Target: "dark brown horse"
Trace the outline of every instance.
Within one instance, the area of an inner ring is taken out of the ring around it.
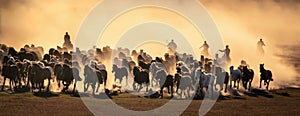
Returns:
[[[242,82],[243,86],[247,91],[247,88],[250,92],[251,85],[254,77],[254,71],[252,69],[248,69],[248,67],[246,66],[242,66]]]
[[[46,67],[39,63],[34,63],[30,66],[29,71],[30,79],[32,86],[32,92],[35,88],[39,89],[40,92],[43,87],[44,89],[44,80],[47,79],[48,81],[47,89],[45,90],[49,91],[50,83],[50,79],[52,78],[53,74],[52,69],[50,67]]]
[[[217,75],[216,81],[216,85],[219,85],[220,86],[220,90],[223,90],[224,83],[225,85],[225,90],[224,91],[226,94],[229,80],[229,73],[225,71],[223,71],[221,67],[216,67],[216,77]]]
[[[166,87],[168,89],[168,93],[172,95],[170,96],[173,97],[174,89],[173,91],[174,79],[172,75],[167,75],[166,77],[160,78],[160,86],[161,86],[160,90],[161,98],[163,98],[163,89]]]
[[[19,70],[17,66],[15,65],[3,65],[2,71],[2,75],[4,78],[3,84],[2,87],[2,92],[4,89],[5,84],[7,77],[10,81],[10,90],[12,90],[12,85],[15,84],[13,85],[17,86],[17,81],[20,75],[19,74]]]
[[[149,82],[150,82],[149,78],[149,74],[147,70],[142,69],[142,67],[136,66],[135,66],[133,70],[134,79],[133,88],[138,91],[140,91],[142,88],[142,84],[146,84],[146,91],[148,91]],[[136,82],[139,86],[139,88],[135,86]]]
[[[272,74],[273,73],[269,70],[267,70],[264,68],[264,64],[260,64],[260,74],[261,72],[260,77],[260,87],[261,89],[261,84],[264,79],[264,85],[266,85],[266,89],[268,90],[269,85],[270,81],[273,81]]]

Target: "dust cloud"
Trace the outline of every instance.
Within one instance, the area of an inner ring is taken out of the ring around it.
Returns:
[[[294,51],[297,49],[285,49],[283,45],[292,46],[300,46],[299,31],[300,33],[300,22],[298,21],[300,17],[300,2],[296,0],[265,0],[267,1],[259,0],[250,0],[246,1],[242,0],[200,0],[210,13],[217,25],[223,37],[225,44],[228,44],[231,50],[232,63],[236,68],[240,63],[240,61],[244,59],[255,71],[256,75],[253,83],[257,86],[259,83],[259,64],[264,63],[266,69],[272,70],[275,79],[274,83],[271,83],[271,87],[278,87],[289,84],[295,80],[298,74],[295,70],[294,64],[287,63],[287,57],[278,57],[278,55],[289,56],[290,51]],[[265,53],[264,57],[259,57],[256,52],[256,45],[261,37],[267,46],[264,47]]]
[[[296,0],[240,0],[199,0],[207,9],[215,21],[223,37],[225,44],[228,44],[231,50],[232,66],[233,64],[236,68],[244,58],[255,71],[254,87],[258,85],[259,75],[259,63],[265,63],[265,69],[272,70],[275,79],[274,83],[271,83],[271,87],[279,87],[295,80],[298,74],[295,70],[294,66],[288,62],[283,62],[287,56],[291,54],[287,54],[287,50],[293,51],[293,47],[286,50],[284,46],[300,46],[300,39],[298,38],[300,30],[300,2]],[[53,0],[49,1],[31,0],[0,0],[0,43],[8,44],[9,46],[13,46],[18,49],[26,44],[33,44],[45,47],[45,53],[51,47],[55,47],[58,45],[62,45],[64,32],[68,32],[71,36],[71,41],[74,42],[76,33],[82,21],[89,11],[100,0],[85,0],[84,2],[81,0]],[[264,57],[258,57],[256,53],[256,44],[261,37],[266,44]],[[283,55],[286,57],[278,57],[278,55]]]
[[[81,22],[90,10],[100,0],[88,0],[83,2],[82,0],[53,0],[49,1],[31,0],[0,0],[0,17],[1,15],[0,24],[0,42],[6,44],[16,47],[17,49],[24,46],[26,44],[34,44],[37,46],[42,46],[46,48],[46,50],[51,47],[56,47],[58,45],[62,46],[63,42],[63,37],[66,31],[71,35],[71,41],[74,42],[74,38],[79,27]]]

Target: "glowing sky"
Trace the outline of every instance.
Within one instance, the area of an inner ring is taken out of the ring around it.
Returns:
[[[294,72],[281,72],[290,67],[280,61],[276,54],[284,53],[283,49],[277,46],[282,44],[289,45],[300,45],[299,32],[300,34],[300,3],[294,0],[249,0],[245,1],[239,0],[200,0],[210,13],[218,27],[223,38],[224,43],[230,45],[232,59],[235,66],[239,64],[241,59],[246,59],[257,72],[258,64],[262,62],[266,63],[266,67],[274,70],[276,76],[294,76]],[[100,0],[68,0],[53,0],[49,1],[31,0],[0,0],[0,43],[4,43],[19,48],[27,44],[35,44],[46,48],[55,47],[58,45],[62,45],[64,33],[67,31],[70,33],[72,42],[73,42],[84,18],[88,15],[89,12]],[[168,25],[152,25],[157,27],[161,26],[161,29],[171,27],[175,30],[169,30],[166,35],[161,44],[157,44],[158,48],[163,49],[162,45],[167,43],[166,41],[173,38],[185,38],[192,41],[190,43],[196,52],[201,45],[201,42],[192,42],[196,39],[203,39],[201,36],[186,19],[171,11],[159,8],[148,7],[144,7],[129,11],[115,18],[113,22],[107,26],[106,30],[103,35],[98,43],[92,43],[102,45],[115,43],[121,38],[127,38],[140,37],[148,33],[140,33],[137,35],[131,35],[135,31],[150,28],[147,24],[138,26],[134,24],[141,22],[168,22]],[[255,52],[256,44],[259,38],[263,38],[267,46],[265,48],[267,57],[263,59],[257,59]],[[189,5],[189,0],[173,0],[180,5]],[[178,32],[176,37],[170,35],[174,32]],[[145,36],[145,38],[151,38],[151,36]],[[146,46],[152,46],[148,44],[143,44]],[[107,10],[113,10],[108,7]],[[195,14],[200,11],[194,11]],[[154,32],[159,30],[151,30]],[[108,39],[101,39],[102,38],[110,38]]]

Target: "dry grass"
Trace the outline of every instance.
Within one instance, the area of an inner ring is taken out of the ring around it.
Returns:
[[[224,100],[218,100],[212,109],[208,113],[207,115],[277,115],[299,115],[300,113],[299,109],[300,101],[300,89],[286,88],[288,89],[270,91],[268,96],[258,94],[249,96],[249,95],[238,97],[229,96]],[[0,115],[93,115],[85,106],[79,97],[71,97],[70,95],[62,94],[57,94],[53,93],[52,97],[38,97],[29,92],[23,93],[16,93],[12,94],[5,92],[0,92]],[[153,109],[159,107],[168,102],[168,99],[151,99],[128,94],[120,94],[119,96],[113,97],[113,101],[119,105],[132,110],[148,110]],[[201,104],[202,100],[194,100],[182,115],[197,115]]]

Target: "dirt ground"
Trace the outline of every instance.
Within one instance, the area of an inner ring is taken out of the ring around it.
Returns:
[[[284,115],[295,116],[300,115],[300,89],[292,88],[288,88],[286,89],[278,90],[274,90],[266,93],[259,91],[254,92],[250,93],[246,93],[242,96],[232,96],[220,97],[220,98],[213,107],[206,115],[210,116],[211,115],[257,115]],[[0,115],[93,115],[83,103],[80,97],[73,97],[68,94],[59,93],[61,94],[54,93],[47,97],[38,94],[34,94],[30,92],[20,93],[9,93],[5,91],[0,93]],[[156,108],[166,103],[170,99],[153,99],[141,97],[129,94],[119,94],[118,96],[114,96],[112,100],[119,105],[124,107],[128,109],[140,111],[143,110],[147,110]],[[198,115],[198,111],[203,100],[193,100],[192,102],[182,115]]]

